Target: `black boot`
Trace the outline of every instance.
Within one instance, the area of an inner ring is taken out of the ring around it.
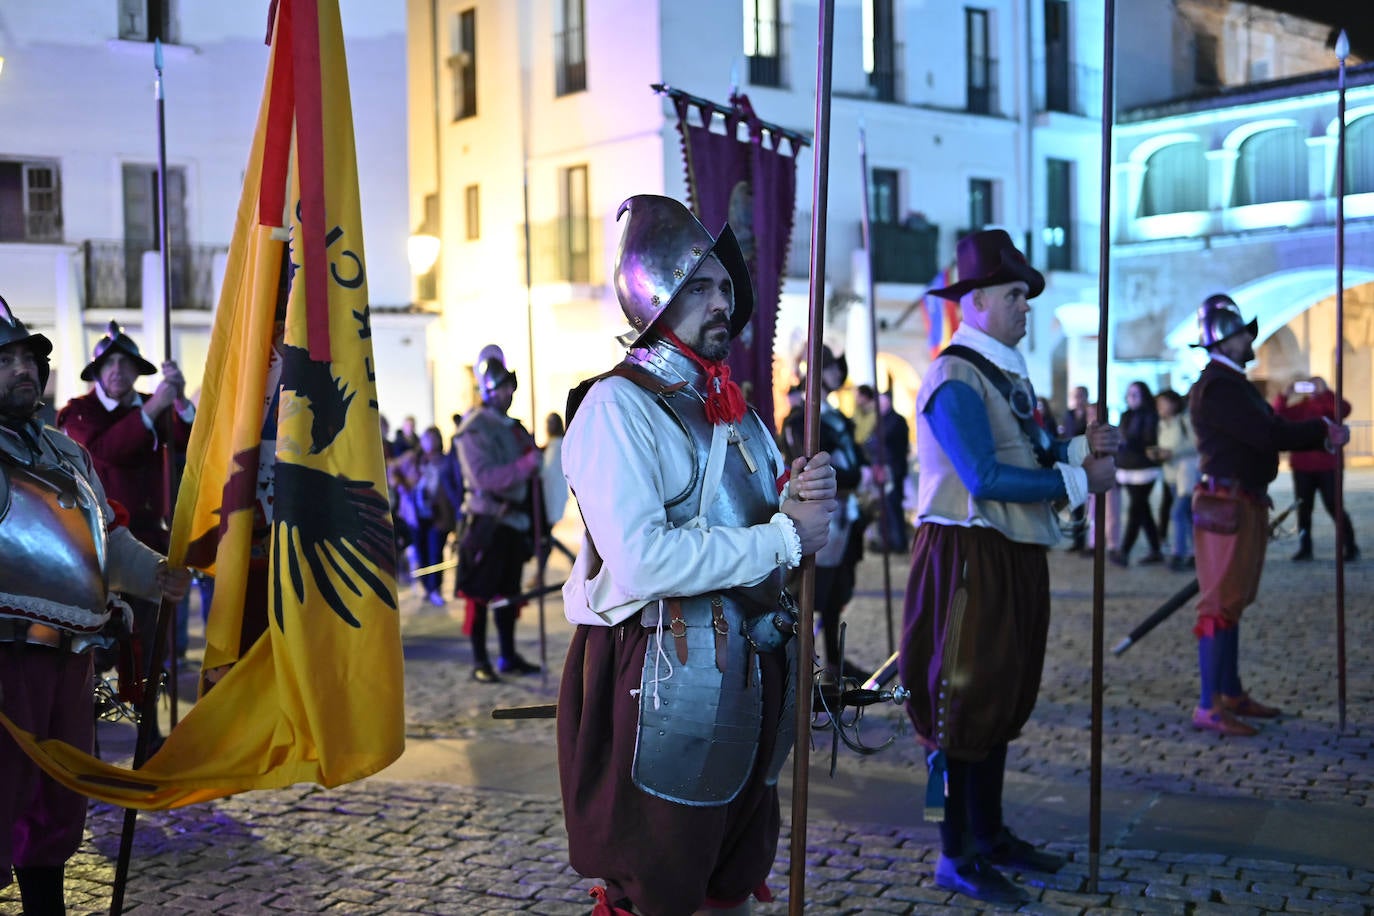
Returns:
[[[1308,561],[1312,560],[1312,548],[1310,532],[1306,531],[1300,531],[1299,536],[1299,550],[1291,557],[1292,561],[1297,562]]]
[[[64,866],[37,866],[35,867],[16,867],[14,871],[19,887],[24,916],[65,916],[66,912],[63,893],[64,873]]]

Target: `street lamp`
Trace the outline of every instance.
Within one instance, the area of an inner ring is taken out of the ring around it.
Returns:
[[[407,257],[413,275],[417,277],[423,276],[429,273],[436,263],[440,253],[441,241],[437,236],[423,232],[417,232],[409,237],[407,241]]]

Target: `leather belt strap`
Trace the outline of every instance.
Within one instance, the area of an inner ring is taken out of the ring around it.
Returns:
[[[685,665],[688,660],[687,627],[680,600],[673,598],[666,601],[670,616],[669,631],[675,637],[676,653],[680,663]]]
[[[712,627],[715,632],[715,659],[718,670],[723,674],[726,670],[727,660],[726,656],[729,627],[724,615],[723,600],[719,595],[713,595],[711,600],[712,622]]]
[[[727,649],[729,630],[729,625],[724,613],[724,601],[719,595],[712,595],[711,600],[711,626],[714,632],[716,665],[719,671],[724,673],[727,665]],[[665,601],[669,615],[669,631],[675,639],[676,654],[680,663],[686,665],[689,656],[687,636],[687,623],[683,613],[681,599],[671,598]]]
[[[1208,492],[1231,491],[1244,495],[1256,500],[1263,500],[1266,495],[1264,491],[1246,485],[1237,479],[1203,474],[1200,478],[1200,483]]]

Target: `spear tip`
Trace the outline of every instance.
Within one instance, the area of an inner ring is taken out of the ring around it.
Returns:
[[[160,38],[154,38],[154,59],[155,69],[161,73],[163,67],[162,45]]]
[[[1350,51],[1350,46],[1348,36],[1346,31],[1343,28],[1340,32],[1335,45],[1335,52],[1338,60],[1344,62],[1349,55]]]

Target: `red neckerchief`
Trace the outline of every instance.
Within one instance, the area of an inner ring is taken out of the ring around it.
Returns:
[[[707,395],[705,401],[705,416],[712,424],[735,423],[744,417],[747,407],[741,388],[730,378],[730,368],[722,361],[707,361],[679,339],[672,331],[665,329],[661,333],[703,371],[707,377]]]

